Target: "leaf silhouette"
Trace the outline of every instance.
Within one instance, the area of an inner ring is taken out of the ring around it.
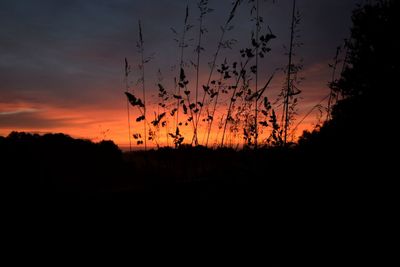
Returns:
[[[144,120],[145,120],[145,116],[144,115],[139,117],[136,119],[136,122],[140,122]]]
[[[227,22],[228,25],[233,18],[234,18],[235,14],[237,8],[240,3],[240,0],[237,0],[235,3],[235,4],[230,14],[229,18]]]
[[[172,96],[176,99],[182,99],[182,96],[178,95],[174,95]]]
[[[143,103],[140,99],[136,97],[132,94],[128,92],[125,92],[125,94],[127,97],[130,104],[135,107],[136,106],[142,107],[143,108],[145,107]]]
[[[157,118],[153,121],[151,122],[153,126],[158,126],[162,119],[165,117],[166,113],[165,112],[157,116]]]
[[[186,78],[185,73],[183,68],[181,68],[180,71],[180,81],[184,81]]]
[[[171,111],[170,115],[171,113],[171,116],[174,116],[177,111],[177,108],[175,108]]]

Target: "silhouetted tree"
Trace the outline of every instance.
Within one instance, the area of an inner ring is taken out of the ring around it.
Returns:
[[[385,1],[377,1],[358,8],[352,13],[353,26],[351,32],[351,37],[347,44],[348,46],[347,66],[343,72],[341,78],[333,85],[336,91],[344,97],[332,108],[332,120],[328,122],[318,131],[311,133],[305,133],[299,143],[323,147],[326,145],[344,147],[356,147],[363,150],[379,147],[387,138],[391,138],[391,134],[395,121],[394,108],[397,100],[393,95],[398,86],[397,77],[400,73],[398,51],[400,44],[396,35],[399,19],[399,1],[389,0]]]
[[[102,141],[99,143],[94,143],[88,140],[75,139],[63,134],[48,134],[42,135],[19,132],[13,132],[5,138],[0,137],[0,162],[2,165],[2,180],[5,189],[11,191],[50,192],[111,192],[111,186],[112,178],[116,176],[121,169],[122,157],[122,153],[118,147],[111,141]]]

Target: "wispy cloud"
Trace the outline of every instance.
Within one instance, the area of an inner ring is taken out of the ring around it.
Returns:
[[[49,118],[44,115],[45,114],[34,112],[21,112],[13,113],[8,112],[8,114],[1,114],[0,118],[0,122],[1,128],[22,129],[20,130],[31,129],[51,129],[63,126],[68,125],[68,120],[66,119],[62,120]]]
[[[32,108],[29,108],[25,109],[18,109],[9,111],[5,111],[1,112],[0,110],[0,116],[5,116],[21,114],[28,113],[34,113],[40,111],[37,109]]]

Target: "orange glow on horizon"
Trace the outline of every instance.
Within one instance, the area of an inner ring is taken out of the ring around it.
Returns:
[[[38,128],[32,126],[8,127],[0,127],[0,135],[7,136],[10,132],[15,131],[38,133],[64,133],[70,135],[75,138],[89,139],[96,142],[104,139],[113,141],[123,149],[129,148],[127,117],[126,111],[122,108],[118,109],[109,109],[105,111],[94,110],[82,108],[73,110],[60,108],[49,106],[34,106],[28,103],[21,103],[17,104],[0,104],[0,116],[15,114],[31,114],[40,115],[40,119],[54,121],[56,125],[47,127],[43,126]],[[148,148],[157,147],[157,143],[161,146],[173,146],[172,138],[167,136],[166,128],[160,128],[159,136],[156,142],[148,141]],[[221,130],[218,129],[218,121],[213,122],[214,127],[210,134],[209,146],[214,146],[221,143]],[[138,133],[143,134],[143,124],[134,121],[138,114],[131,108],[131,133]],[[193,129],[191,123],[187,126],[180,126],[181,133],[185,138],[184,143],[190,143],[193,136]],[[198,138],[200,144],[204,144],[208,131],[204,123],[198,130]],[[313,128],[312,121],[312,117],[300,125],[297,131],[297,136],[304,130],[309,130]],[[226,144],[242,144],[241,132],[239,136],[235,137],[228,134],[226,138]],[[144,148],[144,146],[137,146],[134,139],[132,138],[133,147],[136,149]],[[168,132],[173,133],[173,125],[169,125]],[[260,140],[265,138],[267,133],[261,134]],[[150,110],[148,114],[152,114],[156,109]],[[173,124],[171,117],[169,124]],[[222,111],[217,112],[222,114]]]
[[[55,104],[46,103],[39,104],[26,101],[10,103],[0,102],[0,135],[6,136],[13,131],[21,131],[39,133],[64,133],[76,138],[90,139],[95,142],[105,139],[113,141],[124,150],[129,148],[129,140],[126,104],[126,100],[122,89],[114,93],[121,96],[115,100],[107,101],[107,106],[99,109],[93,105],[74,107],[73,109],[60,107]],[[320,101],[321,97],[327,93],[326,82],[329,76],[326,70],[326,63],[322,62],[304,70],[301,74],[307,77],[313,77],[313,79],[302,85],[304,99],[300,101],[296,124],[316,104]],[[221,132],[218,128],[218,122],[227,111],[226,102],[217,109],[208,145],[213,146],[221,143]],[[149,101],[147,115],[149,123],[154,119],[154,112],[162,112],[162,108],[157,106],[158,98],[155,83],[148,94]],[[284,79],[283,75],[277,75],[266,93],[272,103],[276,99]],[[300,124],[295,133],[295,140],[305,130],[312,130],[317,120],[316,113],[308,117]],[[138,123],[134,120],[139,116],[139,112],[131,106],[131,134],[138,133],[143,134],[143,122]],[[173,146],[172,138],[167,137],[166,128],[161,128],[157,142],[161,146]],[[181,132],[185,139],[184,144],[191,143],[193,135],[192,124],[180,127]],[[201,122],[198,131],[199,144],[205,144],[207,136],[207,123]],[[238,136],[229,135],[228,130],[225,144],[243,144],[243,129]],[[270,128],[261,128],[259,143],[269,135]],[[174,133],[174,119],[169,116],[168,133]],[[136,142],[132,137],[132,144],[135,149],[144,148],[143,144],[137,148]],[[279,107],[274,107],[279,121],[281,111]],[[148,147],[157,147],[156,142],[148,141]],[[21,122],[17,125],[12,121],[13,115]],[[191,101],[194,102],[194,90],[191,88]],[[201,88],[199,94],[199,101],[204,92]],[[206,116],[207,110],[203,110],[202,116]],[[206,79],[206,75],[202,74],[200,79]],[[185,117],[180,110],[180,118]],[[222,102],[230,97],[226,95]],[[166,87],[171,95],[171,88]],[[195,79],[191,78],[191,86]],[[106,99],[106,94],[101,98]],[[134,89],[139,93],[139,89]],[[4,117],[9,119],[4,121]]]

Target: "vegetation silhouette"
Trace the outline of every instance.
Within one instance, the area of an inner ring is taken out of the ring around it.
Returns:
[[[12,132],[9,136],[0,138],[0,161],[2,165],[3,182],[10,183],[9,188],[10,191],[29,191],[37,193],[46,192],[50,193],[53,192],[111,192],[111,179],[118,171],[122,157],[122,153],[116,145],[110,141],[103,141],[95,144],[87,140],[75,139],[63,134],[48,134],[42,135],[19,132]]]
[[[330,108],[330,119],[312,132],[304,132],[297,145],[285,145],[277,117],[268,100],[264,98],[264,109],[273,128],[273,136],[269,146],[254,150],[249,146],[240,150],[224,147],[213,149],[202,146],[185,145],[178,126],[175,133],[169,134],[177,148],[162,148],[153,150],[122,153],[112,141],[94,142],[76,139],[62,134],[50,134],[42,135],[14,132],[6,137],[0,137],[0,160],[6,175],[2,182],[10,183],[10,190],[25,190],[39,192],[77,192],[156,193],[158,198],[174,193],[173,197],[189,196],[194,197],[222,196],[224,192],[231,193],[240,198],[262,198],[269,195],[281,197],[286,196],[319,199],[328,199],[333,202],[342,201],[350,196],[357,198],[365,186],[369,186],[375,180],[365,178],[374,171],[384,174],[378,160],[384,153],[382,144],[388,139],[387,127],[392,127],[395,117],[393,111],[395,98],[387,95],[398,86],[399,61],[394,54],[400,43],[395,37],[399,1],[379,1],[358,7],[354,12],[351,38],[347,41],[348,53],[341,77],[331,83],[331,97],[337,100]],[[142,109],[142,101],[127,92],[129,103]],[[151,123],[156,126],[163,122],[165,112]],[[185,72],[181,69],[181,81],[185,89]],[[224,76],[228,68],[222,67],[219,72]],[[162,99],[165,95],[163,86],[159,85]],[[200,118],[190,114],[196,124]],[[267,43],[273,36],[264,39]],[[254,96],[259,100],[259,92]],[[257,141],[257,128],[254,135]]]
[[[153,108],[156,123],[149,123],[148,119],[144,114],[146,110],[145,91],[143,86],[143,100],[135,93],[135,89],[129,86],[129,76],[133,69],[125,57],[125,94],[128,99],[128,104],[139,109],[139,116],[136,120],[137,123],[144,121],[144,125],[149,125],[142,132],[132,135],[138,145],[144,145],[146,151],[146,141],[152,141],[157,147],[161,146],[158,141],[161,128],[165,128],[167,135],[166,143],[168,147],[170,136],[176,148],[184,144],[203,145],[207,147],[226,146],[236,147],[247,146],[258,147],[258,140],[261,136],[262,128],[270,127],[266,121],[258,121],[262,113],[260,108],[267,103],[264,93],[275,74],[268,75],[269,79],[267,84],[262,88],[258,88],[259,78],[259,62],[271,52],[270,43],[276,37],[264,23],[263,17],[259,15],[260,1],[256,0],[245,1],[237,0],[233,2],[226,21],[221,27],[217,45],[209,63],[209,73],[201,87],[200,80],[201,57],[204,56],[205,49],[201,44],[205,43],[204,36],[209,30],[203,26],[206,16],[214,10],[209,8],[207,0],[199,0],[198,5],[199,21],[197,41],[197,45],[194,50],[196,59],[192,59],[184,52],[190,47],[192,39],[188,37],[194,26],[190,23],[191,15],[188,5],[185,10],[184,23],[181,33],[171,27],[180,53],[178,65],[171,67],[176,73],[172,90],[163,84],[160,78],[157,85],[159,89],[157,108]],[[244,6],[250,6],[250,14],[251,22],[254,26],[248,46],[240,50],[240,60],[229,62],[226,58],[221,61],[220,56],[224,49],[232,49],[238,40],[226,37],[234,28],[233,22],[239,9]],[[140,25],[138,47],[142,60],[138,67],[141,78],[135,83],[144,85],[144,64],[151,60],[143,58],[143,40],[142,31]],[[211,145],[210,143],[212,130],[216,116],[220,117],[219,130]],[[135,122],[130,120],[129,106],[127,109],[129,133],[129,142],[131,145],[131,128]],[[194,70],[196,74],[195,82],[190,82],[188,73]],[[225,114],[217,114],[216,109],[225,109],[224,105],[228,106]],[[200,139],[198,135],[199,129],[203,130],[204,136]],[[202,86],[203,92],[203,97],[199,91]],[[271,114],[262,114],[268,118]],[[187,127],[193,128],[188,131]]]
[[[351,39],[346,42],[348,49],[346,59],[346,65],[339,80],[332,82],[331,86],[338,101],[333,107],[330,115],[332,120],[326,121],[322,127],[311,132],[305,132],[299,141],[300,148],[311,148],[326,151],[346,153],[351,151],[364,158],[376,159],[375,153],[383,150],[384,129],[391,126],[395,118],[393,111],[395,99],[386,91],[398,88],[397,77],[399,73],[399,58],[392,53],[399,48],[399,41],[393,35],[397,26],[397,15],[400,9],[398,1],[376,1],[376,3],[358,7],[353,13],[353,25],[351,33]]]

